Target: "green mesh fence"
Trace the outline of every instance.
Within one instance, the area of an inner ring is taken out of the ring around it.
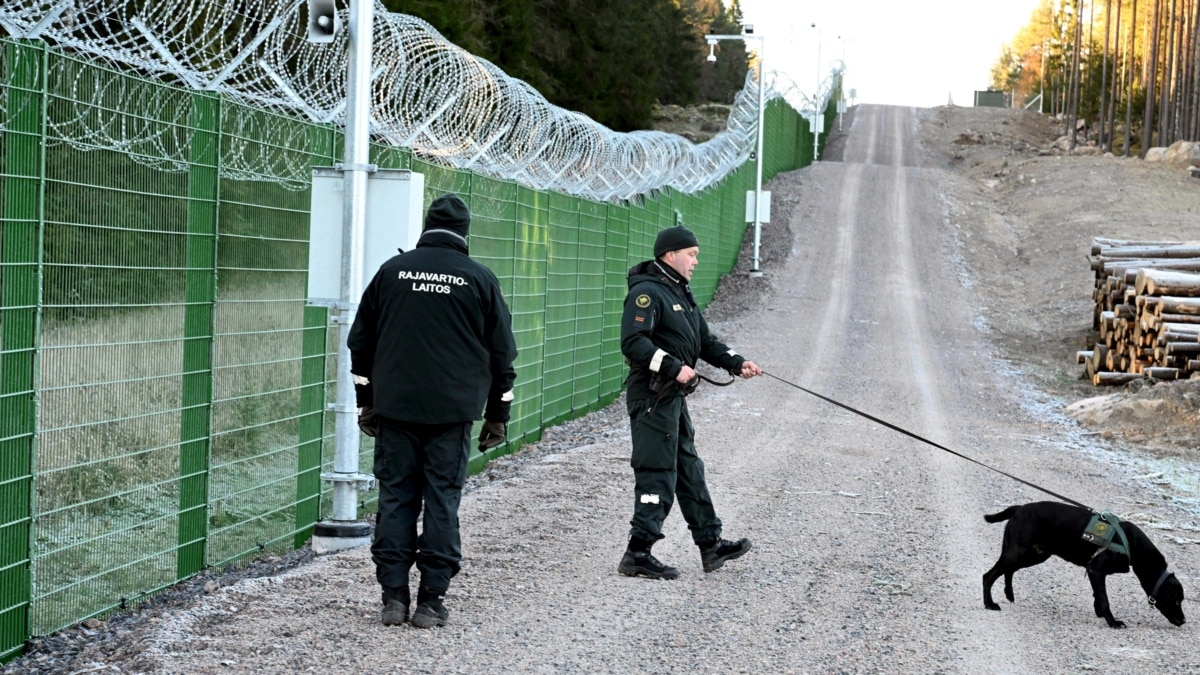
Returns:
[[[330,512],[330,490],[319,478],[333,463],[333,419],[327,411],[336,381],[336,337],[325,308],[306,305],[310,185],[296,182],[294,166],[332,166],[343,151],[339,130],[121,73],[47,49],[42,43],[0,40],[0,446],[0,659],[19,654],[24,640],[127,605],[211,567],[305,544],[315,522]],[[509,445],[471,460],[476,471],[490,458],[538,439],[545,427],[599,408],[619,396],[626,370],[620,351],[620,323],[629,266],[651,257],[654,236],[661,228],[683,222],[698,233],[703,255],[692,285],[701,304],[710,302],[721,275],[733,268],[745,233],[744,194],[755,187],[752,162],[698,195],[663,191],[625,203],[598,203],[415,160],[407,149],[374,146],[371,160],[389,168],[410,168],[425,175],[425,203],[450,190],[463,195],[472,209],[471,254],[496,272],[510,305],[519,352]],[[812,161],[811,135],[803,118],[778,101],[766,110],[763,179]],[[81,144],[76,129],[101,129],[107,123],[134,142]],[[368,440],[361,449],[359,470],[370,474],[373,448]],[[123,95],[74,97],[79,86]],[[366,493],[360,506],[371,509],[375,494]]]

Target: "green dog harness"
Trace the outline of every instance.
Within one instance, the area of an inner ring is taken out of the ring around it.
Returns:
[[[1083,539],[1097,546],[1096,556],[1107,549],[1130,558],[1129,545],[1126,535],[1120,525],[1120,520],[1114,515],[1107,512],[1093,514],[1082,535]],[[1115,534],[1120,543],[1113,542]]]

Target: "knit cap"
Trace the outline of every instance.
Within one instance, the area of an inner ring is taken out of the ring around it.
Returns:
[[[468,206],[457,194],[447,193],[433,201],[428,209],[425,221],[425,231],[437,229],[451,231],[465,238],[468,234],[471,220]]]
[[[665,228],[657,234],[653,250],[655,258],[662,257],[666,252],[700,246],[694,233],[682,225]]]

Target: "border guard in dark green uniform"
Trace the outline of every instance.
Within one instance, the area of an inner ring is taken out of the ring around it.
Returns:
[[[705,482],[704,466],[694,447],[694,429],[684,397],[699,383],[694,367],[700,359],[745,379],[763,374],[760,368],[735,352],[710,333],[688,285],[698,261],[699,245],[695,234],[681,225],[659,231],[654,246],[655,259],[638,264],[630,270],[621,328],[621,349],[631,369],[627,380],[627,404],[632,426],[632,465],[635,475],[635,503],[628,547],[617,568],[622,575],[674,580],[680,572],[674,567],[664,565],[650,553],[654,543],[663,538],[662,525],[676,499],[700,552],[704,572],[718,570],[725,561],[743,556],[752,546],[748,539],[729,541],[721,538],[722,527]]]

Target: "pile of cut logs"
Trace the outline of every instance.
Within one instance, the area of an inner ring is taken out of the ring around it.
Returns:
[[[1097,238],[1092,243],[1091,266],[1095,273],[1095,304],[1093,328],[1099,331],[1099,338],[1091,350],[1077,352],[1077,361],[1083,364],[1094,385],[1115,385],[1146,377],[1165,380],[1185,378],[1200,370],[1200,242],[1131,241]]]

